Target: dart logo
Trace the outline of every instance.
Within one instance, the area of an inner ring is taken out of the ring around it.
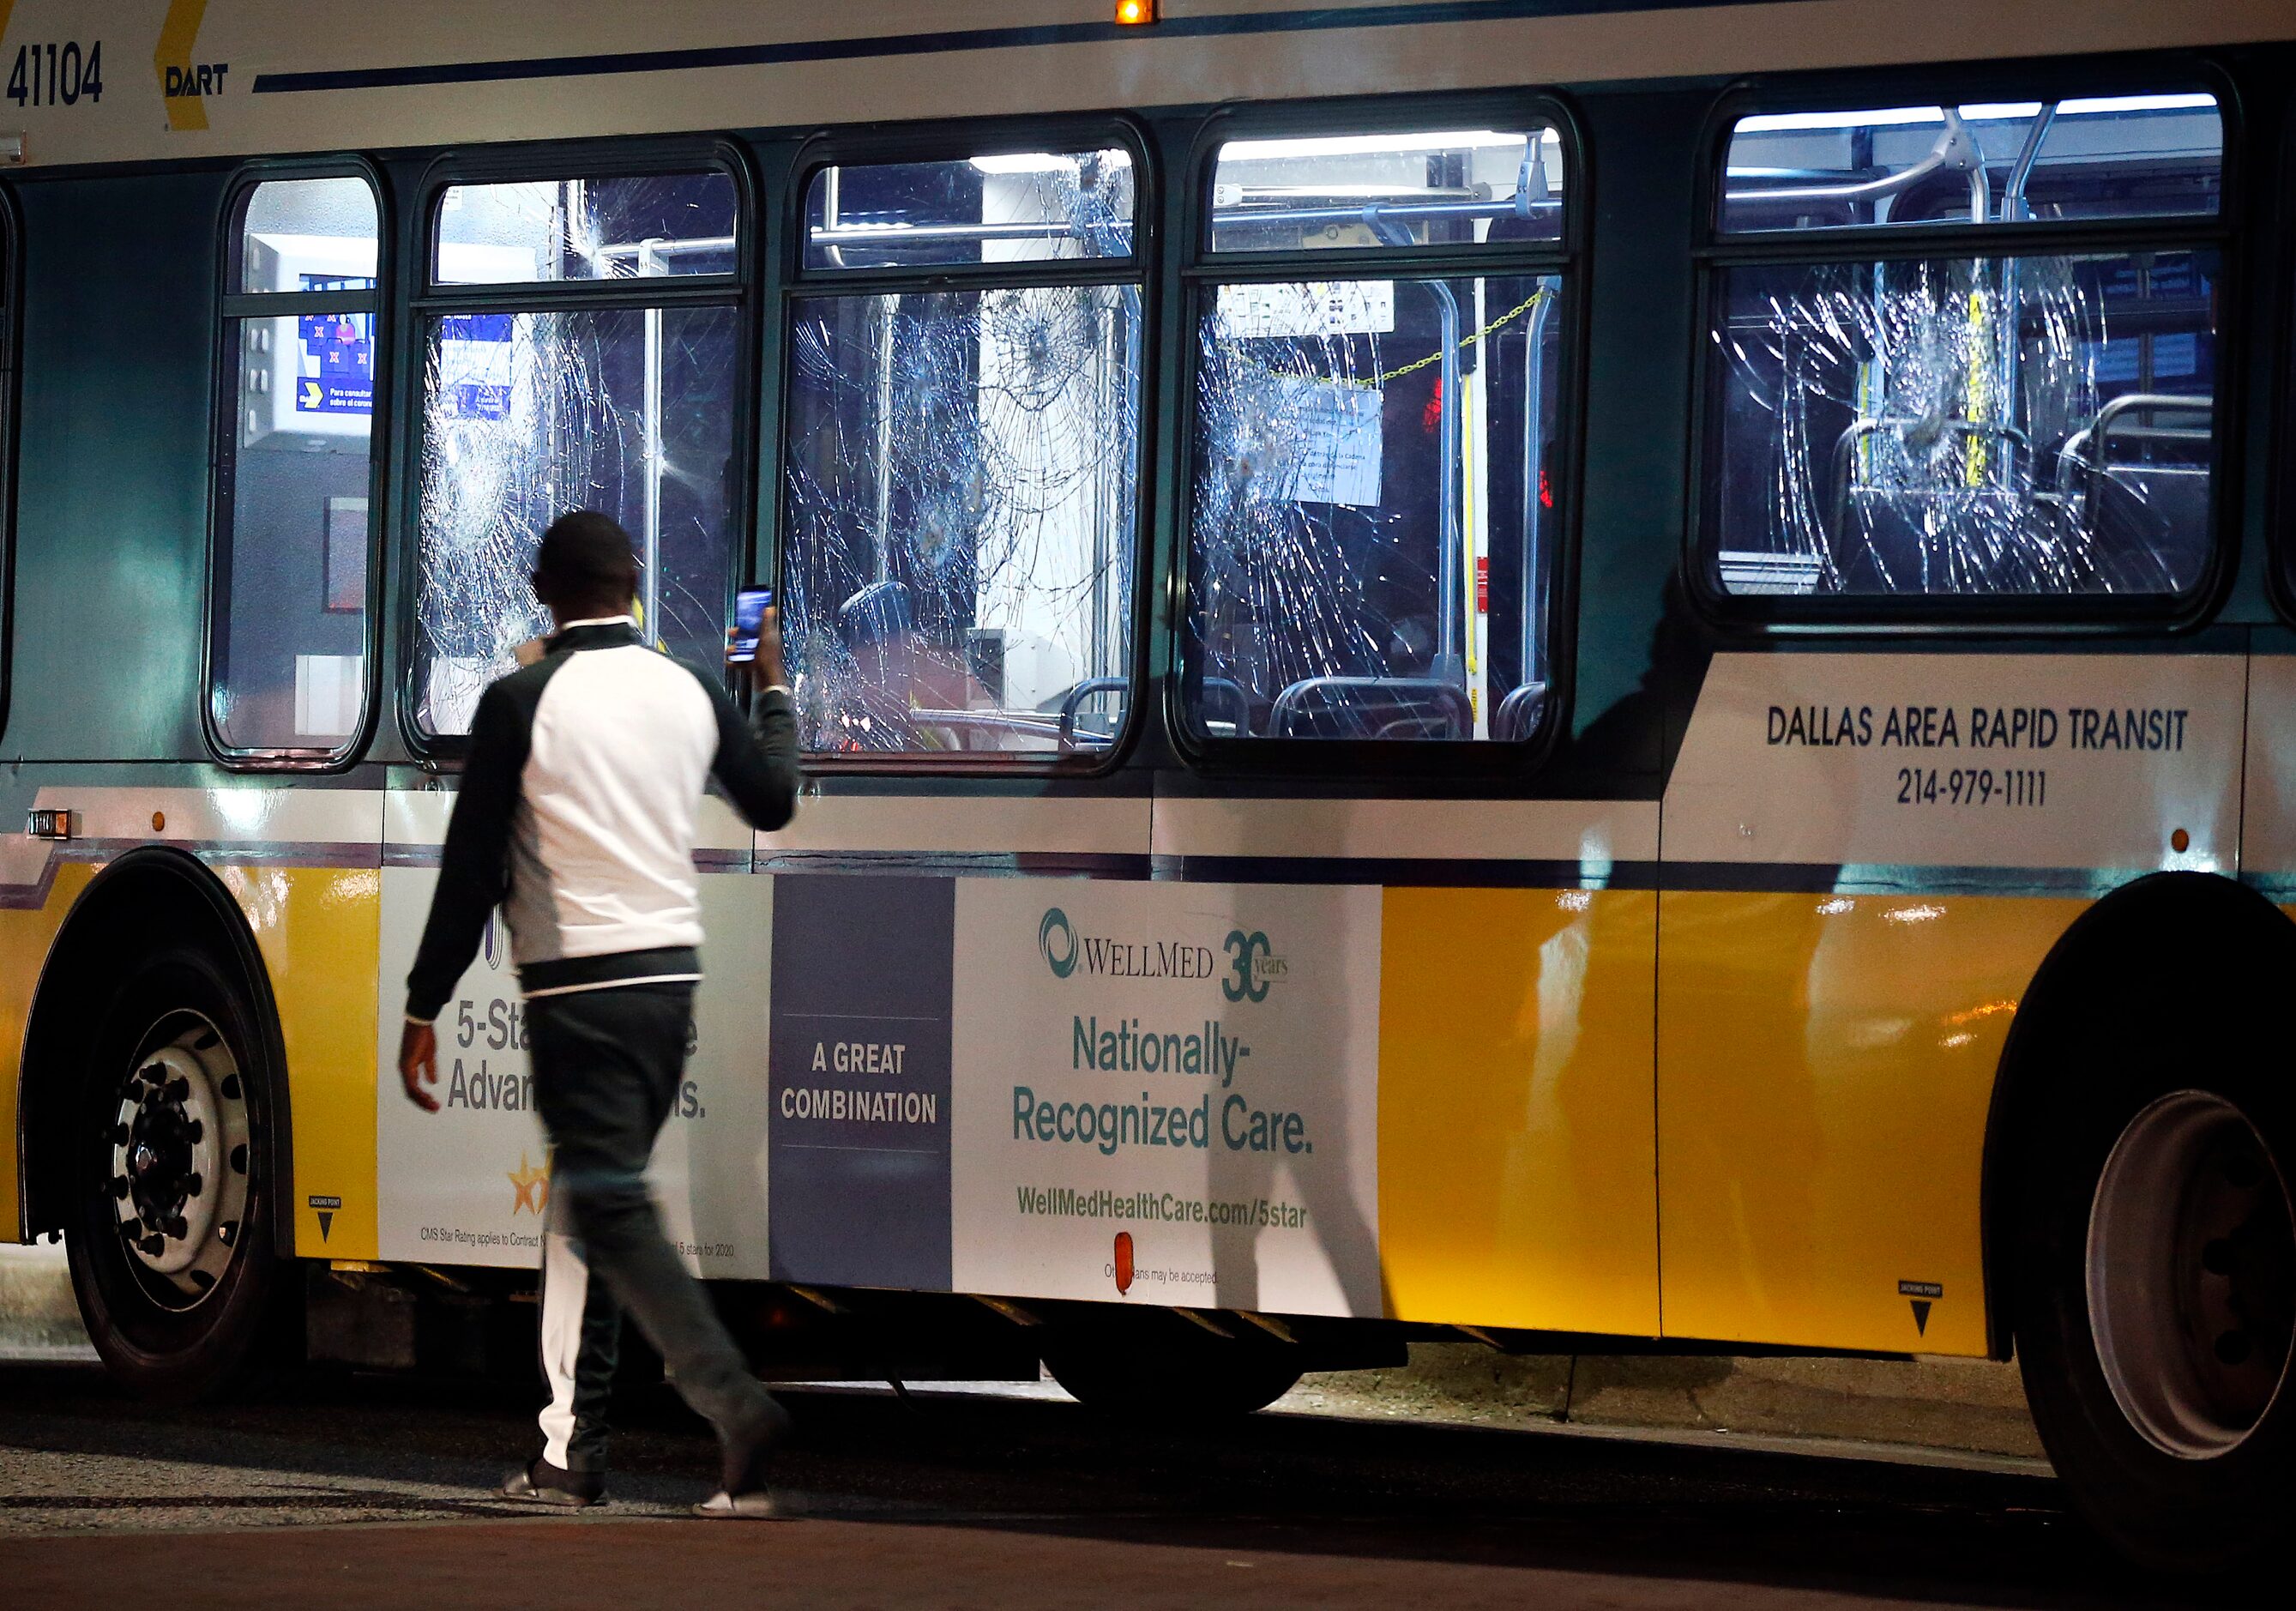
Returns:
[[[1135,1272],[1134,1244],[1132,1235],[1128,1231],[1120,1231],[1115,1235],[1113,1253],[1113,1276],[1120,1295],[1127,1293],[1134,1279]]]

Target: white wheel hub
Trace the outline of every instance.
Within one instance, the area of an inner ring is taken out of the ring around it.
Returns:
[[[2259,1423],[2289,1375],[2296,1255],[2286,1179],[2268,1147],[2240,1108],[2210,1092],[2183,1090],[2161,1097],[2133,1117],[2109,1155],[2092,1201],[2086,1252],[2086,1286],[2090,1322],[2103,1375],[2132,1427],[2155,1448],[2180,1459],[2210,1459],[2239,1446]]]
[[[124,1246],[160,1290],[173,1288],[178,1308],[193,1306],[213,1289],[228,1266],[244,1221],[249,1184],[249,1122],[243,1080],[227,1042],[204,1016],[177,1011],[154,1027],[160,1043],[140,1056],[122,1083],[111,1126],[110,1191]]]

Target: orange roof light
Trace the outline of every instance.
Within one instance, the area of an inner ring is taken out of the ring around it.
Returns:
[[[1115,21],[1118,25],[1131,26],[1152,24],[1158,20],[1158,0],[1118,0],[1115,11]]]

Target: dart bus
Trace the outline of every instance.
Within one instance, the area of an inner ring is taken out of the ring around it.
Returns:
[[[642,551],[641,630],[661,652],[713,662],[737,588],[779,589],[808,777],[795,821],[764,835],[711,802],[695,856],[709,940],[689,1069],[654,1168],[668,1229],[774,1375],[1053,1374],[1087,1403],[1253,1410],[1305,1371],[1393,1363],[1411,1340],[1464,1336],[1507,1351],[2016,1357],[2048,1455],[2095,1524],[2144,1559],[2210,1562],[2264,1548],[2291,1501],[2293,1087],[2274,1024],[2296,978],[2296,548],[2286,538],[2293,4],[2069,8],[2038,0],[1466,0],[761,7],[406,4],[297,29],[241,0],[0,6],[0,324],[6,561],[0,895],[0,1237],[62,1239],[94,1346],[132,1389],[214,1394],[287,1352],[373,1366],[480,1360],[525,1333],[549,1185],[517,987],[496,928],[442,1017],[440,1113],[403,1099],[391,1053],[475,698],[545,621],[524,581],[540,529],[571,506],[611,512]]]

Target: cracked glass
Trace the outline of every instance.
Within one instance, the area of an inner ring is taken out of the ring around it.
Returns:
[[[1133,254],[1136,178],[1130,153],[1119,146],[1080,151],[1004,153],[954,160],[824,168],[814,175],[808,188],[806,265],[808,269],[840,270],[923,266],[1128,258]]]
[[[728,613],[739,472],[734,453],[741,317],[731,306],[464,312],[434,316],[427,329],[418,563],[415,716],[422,730],[434,735],[464,734],[480,692],[513,667],[515,646],[550,628],[528,581],[542,531],[561,514],[585,507],[612,514],[629,533],[641,562],[639,625],[645,640],[703,668],[718,664]]]
[[[2202,242],[2123,250],[2108,240],[2076,250],[1878,256],[1873,260],[1742,262],[1716,270],[1710,339],[1706,533],[1710,583],[1736,596],[2159,597],[2188,593],[2204,579],[2212,532],[2221,251]],[[1974,244],[2005,224],[2080,226],[2091,238],[2105,222],[2204,219],[2221,209],[2223,128],[2212,97],[2183,94],[1755,116],[1738,122],[1730,146],[1720,217],[1727,234],[1950,227]]]
[[[1716,578],[1736,595],[2176,595],[2199,583],[2210,553],[2218,252],[2212,250],[1731,267],[1722,275],[1717,329],[1719,442],[1710,484],[1717,520]]]
[[[433,283],[453,284],[612,280],[733,274],[736,267],[737,189],[729,173],[712,170],[681,174],[525,180],[450,185],[440,193],[435,220]]]
[[[816,752],[1060,754],[1104,748],[1120,729],[1131,685],[1142,329],[1139,287],[1094,284],[808,297],[795,304],[791,329],[783,618],[804,745]]]
[[[1463,741],[1527,738],[1541,722],[1548,687],[1545,627],[1555,539],[1562,284],[1557,275],[1286,282],[1219,286],[1199,325],[1185,709],[1200,732],[1211,737]]]

